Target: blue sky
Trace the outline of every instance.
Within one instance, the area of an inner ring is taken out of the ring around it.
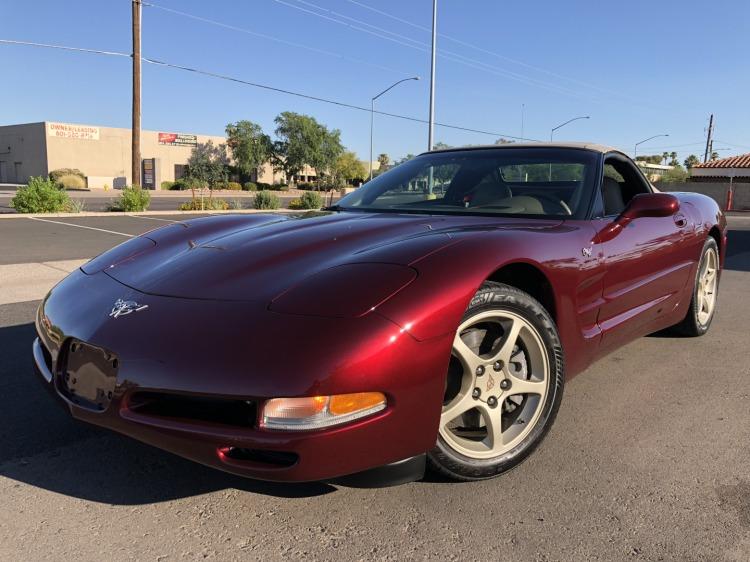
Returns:
[[[701,154],[709,113],[716,114],[715,145],[722,157],[750,151],[750,68],[747,41],[750,31],[750,1],[719,0],[709,3],[687,0],[607,2],[596,0],[528,0],[524,2],[493,0],[439,0],[436,121],[521,137],[521,112],[524,104],[524,137],[548,140],[551,128],[578,115],[591,115],[556,132],[556,139],[598,141],[632,152],[634,142],[662,132],[671,135],[640,146],[639,153],[670,151]],[[422,81],[403,83],[377,101],[380,110],[424,118],[428,117],[429,55],[431,0],[153,0],[153,4],[236,26],[254,34],[216,26],[153,7],[143,8],[143,56],[368,107],[370,98],[399,78],[420,74]],[[3,85],[0,89],[0,125],[46,120],[128,127],[130,122],[130,60],[123,58],[0,45]],[[222,134],[227,122],[248,118],[272,133],[274,116],[286,110],[311,114],[326,125],[341,129],[343,142],[366,160],[369,147],[369,114],[145,63],[143,70],[143,128],[155,130]],[[129,0],[3,0],[0,37],[127,52],[131,49]],[[393,158],[427,149],[427,126],[376,115],[375,153],[386,152]],[[436,140],[455,145],[494,142],[493,136],[436,128]]]

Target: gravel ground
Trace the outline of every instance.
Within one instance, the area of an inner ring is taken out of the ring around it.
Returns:
[[[393,488],[359,489],[320,484],[280,485],[240,479],[205,468],[122,437],[76,423],[61,410],[32,377],[29,347],[33,336],[32,319],[36,301],[0,306],[0,439],[0,560],[103,560],[285,559],[588,560],[661,560],[750,561],[750,355],[748,329],[750,314],[750,234],[750,221],[740,219],[731,235],[729,266],[722,279],[718,313],[709,335],[699,339],[643,338],[609,356],[568,383],[559,417],[542,447],[520,468],[492,481],[456,484],[433,478]]]

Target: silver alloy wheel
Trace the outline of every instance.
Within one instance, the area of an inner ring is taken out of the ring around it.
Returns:
[[[718,256],[716,251],[713,247],[709,247],[705,254],[698,277],[698,285],[696,293],[697,305],[697,318],[699,323],[704,326],[708,323],[713,313],[716,302],[716,292],[718,280]]]
[[[443,407],[440,423],[439,433],[448,445],[457,452],[474,459],[487,459],[501,455],[517,446],[535,426],[542,411],[550,380],[550,368],[544,344],[538,331],[523,317],[509,310],[484,311],[468,319],[459,326],[453,344],[452,358],[459,364],[461,381],[460,387]]]

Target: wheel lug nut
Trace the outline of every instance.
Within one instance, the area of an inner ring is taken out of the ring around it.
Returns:
[[[510,380],[508,379],[504,379],[500,381],[499,385],[501,389],[506,390],[510,388],[511,388],[512,384]]]
[[[500,371],[503,369],[504,365],[503,361],[499,360],[494,363],[493,368],[496,372]]]
[[[496,407],[498,402],[496,397],[492,396],[488,398],[487,402],[488,406],[492,407],[492,408]]]
[[[474,399],[478,399],[481,395],[481,390],[478,388],[474,388],[472,392],[472,396]]]
[[[481,376],[483,375],[485,371],[485,367],[483,365],[479,365],[476,369],[476,371],[475,371],[477,376]]]

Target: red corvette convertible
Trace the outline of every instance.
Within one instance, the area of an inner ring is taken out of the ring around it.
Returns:
[[[111,429],[204,464],[248,477],[278,481],[347,480],[395,483],[421,477],[426,466],[457,480],[493,478],[524,460],[542,442],[561,404],[564,382],[600,357],[638,337],[666,329],[688,336],[704,335],[713,319],[726,244],[726,221],[715,201],[695,193],[658,193],[629,158],[617,150],[590,144],[510,145],[427,152],[385,173],[324,211],[297,215],[222,215],[175,223],[136,237],[90,261],[53,288],[39,308],[33,353],[39,376],[75,418]]]

